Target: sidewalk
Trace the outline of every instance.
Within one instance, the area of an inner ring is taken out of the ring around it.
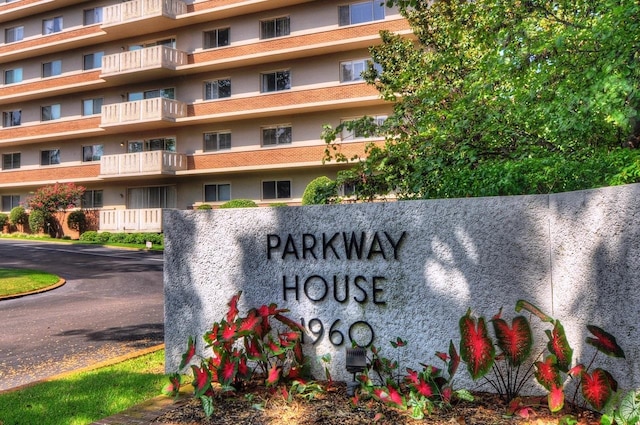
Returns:
[[[155,419],[161,416],[171,410],[181,406],[189,400],[189,395],[183,395],[178,400],[165,396],[159,396],[131,408],[125,411],[109,417],[94,422],[89,425],[148,425]]]

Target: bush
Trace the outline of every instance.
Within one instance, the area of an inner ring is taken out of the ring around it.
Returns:
[[[254,201],[246,199],[234,199],[236,200],[232,200],[228,201],[220,206],[220,208],[241,208],[256,207],[258,206]]]
[[[315,205],[328,204],[329,199],[337,196],[337,188],[335,182],[326,176],[320,176],[310,182],[305,189],[302,199],[302,205]]]
[[[9,217],[8,215],[4,213],[0,213],[0,232],[4,226],[9,222]]]
[[[86,216],[84,212],[80,210],[78,210],[70,213],[67,218],[67,224],[69,228],[77,231],[81,233],[86,226]]]
[[[103,232],[97,234],[96,242],[102,243],[103,244],[109,242],[110,238],[112,234],[109,232]]]
[[[51,218],[51,216],[47,214],[40,210],[34,210],[28,215],[28,220],[29,226],[32,232],[37,233],[43,232],[47,223]]]
[[[282,202],[275,202],[277,203],[272,203],[267,206],[269,207],[286,207],[290,206],[286,203]]]
[[[98,232],[94,231],[86,231],[88,232],[84,232],[80,237],[79,240],[85,242],[96,242],[97,240]]]
[[[113,243],[128,243],[127,238],[129,234],[123,233],[112,233],[109,238],[108,242]]]
[[[197,210],[211,210],[212,208],[212,206],[208,204],[202,204],[197,207]]]
[[[25,210],[25,208],[21,206],[18,206],[13,208],[10,212],[9,216],[9,220],[12,225],[23,225],[28,223],[28,215]]]

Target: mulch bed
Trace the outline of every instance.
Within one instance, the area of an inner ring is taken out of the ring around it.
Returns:
[[[570,414],[577,422],[569,423],[583,425],[595,425],[600,423],[600,415],[594,412],[574,406],[566,406],[563,411],[553,414],[546,408],[546,397],[528,397],[523,399],[524,403],[532,408],[528,418],[506,416],[507,407],[496,394],[476,393],[474,402],[460,402],[448,410],[439,410],[423,420],[413,420],[407,413],[393,409],[373,400],[361,402],[355,407],[351,404],[344,384],[335,384],[331,389],[310,401],[298,399],[288,403],[279,393],[272,394],[263,388],[253,388],[250,393],[229,395],[222,395],[215,399],[215,411],[209,419],[205,416],[199,400],[192,399],[173,410],[156,419],[153,424],[162,425],[335,425],[407,424],[452,425],[541,425],[559,424],[561,419]]]

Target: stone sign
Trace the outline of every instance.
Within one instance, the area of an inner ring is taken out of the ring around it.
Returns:
[[[439,365],[434,352],[447,350],[450,339],[459,344],[458,320],[470,309],[489,320],[502,306],[504,318],[513,317],[516,300],[526,299],[562,322],[578,359],[589,359],[593,352],[584,342],[587,332],[585,324],[595,324],[613,333],[628,356],[626,361],[599,357],[599,365],[612,371],[623,387],[640,387],[639,329],[640,225],[633,217],[640,216],[639,185],[551,195],[399,202],[345,205],[198,211],[166,211],[164,218],[165,240],[165,325],[168,371],[176,370],[190,334],[199,341],[212,324],[224,317],[229,299],[241,289],[240,311],[272,303],[289,310],[288,316],[305,325],[304,348],[312,358],[332,354],[331,371],[335,379],[351,379],[345,368],[345,349],[353,344],[364,346],[374,344],[399,361],[402,369],[425,363]],[[388,342],[399,337],[408,341],[408,346],[394,351]],[[316,375],[323,375],[321,362],[313,362]]]

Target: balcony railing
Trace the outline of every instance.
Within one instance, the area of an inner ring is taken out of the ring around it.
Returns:
[[[145,121],[174,120],[177,118],[185,117],[187,113],[187,105],[183,102],[159,97],[150,99],[105,105],[102,106],[101,115],[101,125],[132,123]]]
[[[163,16],[174,18],[179,15],[187,12],[187,4],[180,0],[132,0],[104,7],[103,12],[103,26],[114,25],[152,17]]]
[[[156,69],[161,68],[170,70],[174,70],[179,66],[187,64],[187,53],[165,46],[156,46],[138,50],[128,51],[116,54],[108,55],[102,58],[102,77],[122,73],[140,71],[150,69]]]
[[[99,230],[113,232],[162,232],[162,208],[151,208],[147,209],[132,209],[100,210],[100,219]]]
[[[150,174],[174,174],[176,171],[187,170],[187,159],[186,155],[173,152],[159,150],[113,155],[105,155],[101,157],[100,164],[100,177],[113,177],[137,175]]]

